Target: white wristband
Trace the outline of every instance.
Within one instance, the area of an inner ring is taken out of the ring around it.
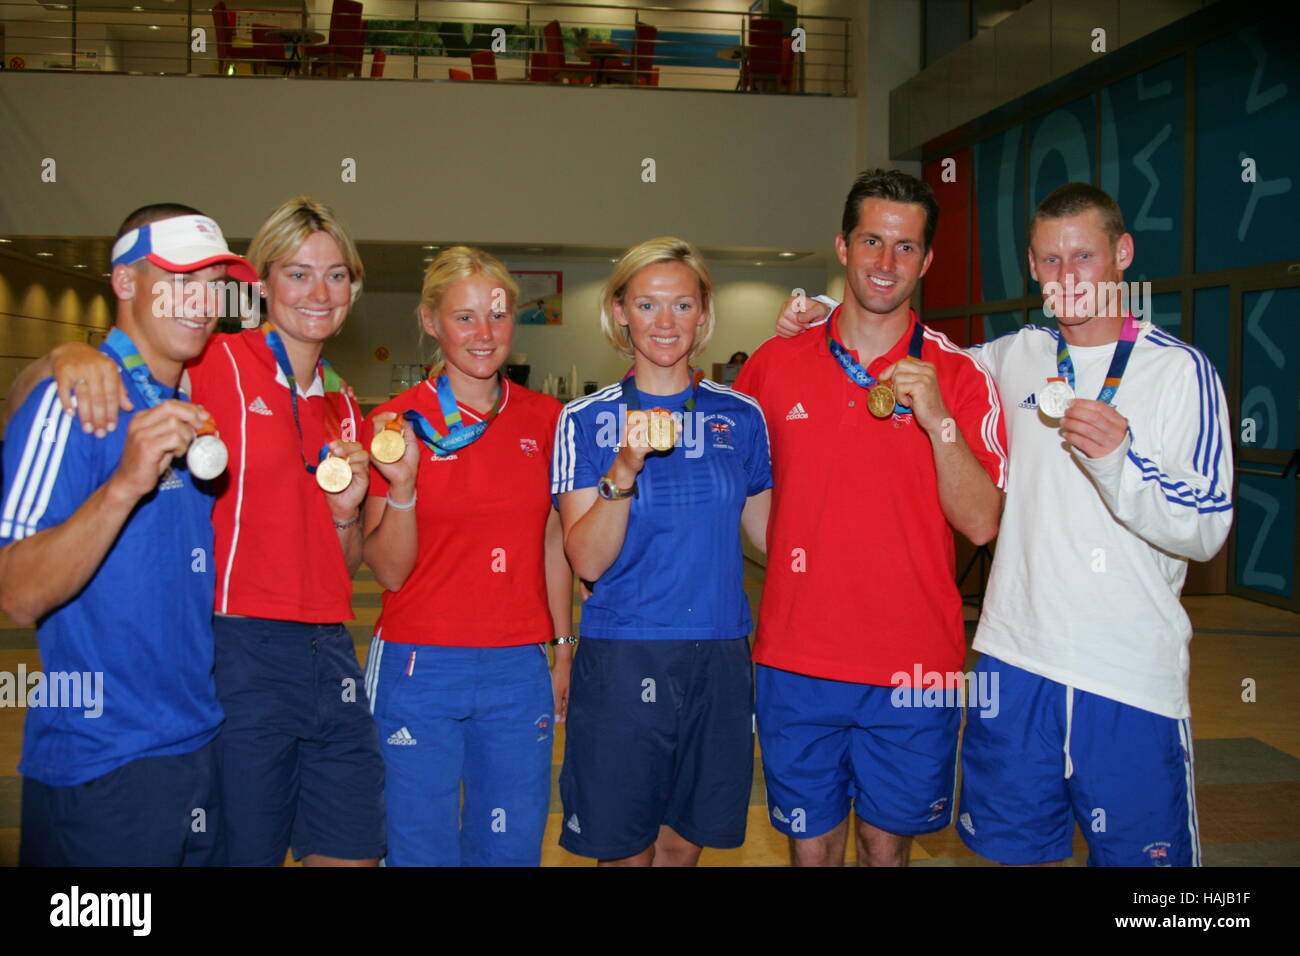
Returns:
[[[417,494],[413,493],[412,499],[408,503],[400,505],[395,502],[392,498],[386,495],[386,501],[389,507],[393,508],[394,510],[403,512],[408,511],[415,507],[417,499]]]

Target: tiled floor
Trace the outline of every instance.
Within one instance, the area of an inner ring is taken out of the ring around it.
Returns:
[[[1300,616],[1229,596],[1186,598],[1185,603],[1197,632],[1193,643],[1191,687],[1196,748],[1197,799],[1205,865],[1300,865],[1300,693]],[[21,780],[16,774],[24,710],[0,708],[0,865],[16,864]],[[702,865],[733,866],[787,865],[787,842],[768,825],[758,750],[747,840],[741,848],[728,851],[705,850]],[[962,866],[991,864],[969,852],[951,828],[917,839],[912,858],[916,865]],[[354,583],[354,609],[357,617],[350,628],[363,666],[372,626],[379,613],[380,588],[369,571],[362,569]],[[34,630],[12,627],[0,617],[0,671],[14,672],[21,663],[30,670],[39,667]],[[542,864],[560,866],[593,865],[557,847],[561,811],[554,790]],[[762,570],[749,564],[745,587],[756,610],[762,579]],[[560,724],[555,741],[555,772],[558,776],[565,731]],[[1256,702],[1242,701],[1244,679],[1254,680]],[[1076,833],[1074,864],[1086,861],[1081,837]]]

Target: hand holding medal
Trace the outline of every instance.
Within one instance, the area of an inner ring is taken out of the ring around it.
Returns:
[[[661,444],[663,440],[663,428],[661,416],[655,414],[658,410],[647,411],[639,409],[627,409],[623,444],[618,454],[634,472],[639,472],[643,467],[646,456],[657,449],[651,441],[651,421],[660,420],[655,426],[657,436]]]
[[[875,417],[885,418],[894,413],[894,403],[912,411],[917,425],[928,432],[939,427],[951,416],[943,400],[934,364],[908,355],[880,372],[880,382],[868,392],[868,408]],[[876,393],[884,391],[878,399]]]
[[[1057,356],[1057,377],[1048,378],[1046,386],[1038,393],[1038,408],[1046,418],[1060,419],[1061,434],[1067,443],[1091,458],[1103,457],[1120,446],[1128,430],[1128,421],[1112,405],[1142,327],[1132,315],[1126,315],[1103,384],[1096,400],[1079,399],[1074,395],[1075,371],[1065,336],[1060,335]]]

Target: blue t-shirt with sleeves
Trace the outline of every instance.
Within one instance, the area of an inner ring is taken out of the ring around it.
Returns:
[[[623,546],[613,565],[602,575],[582,609],[581,635],[598,638],[686,640],[733,639],[747,635],[754,626],[743,586],[740,515],[748,497],[772,487],[772,476],[766,422],[754,399],[709,381],[700,381],[694,412],[684,411],[693,389],[665,397],[638,392],[642,409],[661,408],[680,414],[679,445],[667,453],[650,453],[638,478]],[[559,419],[552,465],[552,493],[557,494],[595,486],[616,458],[626,413],[620,384],[569,402]]]
[[[212,494],[204,482],[197,485],[180,458],[161,477],[155,490],[140,500],[90,580],[77,595],[36,622],[42,667],[40,676],[27,674],[24,688],[16,688],[27,708],[20,773],[52,786],[73,786],[87,782],[140,758],[189,753],[214,738],[224,717],[214,687],[212,613],[214,592]],[[13,415],[4,442],[4,496],[0,508],[0,545],[6,546],[63,523],[113,474],[122,457],[131,418],[150,404],[125,372],[121,375],[136,411],[119,413],[118,427],[101,440],[83,432],[74,417],[63,415],[52,379],[40,383]],[[155,382],[163,398],[184,397]]]

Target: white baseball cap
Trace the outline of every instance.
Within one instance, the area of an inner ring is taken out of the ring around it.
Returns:
[[[191,272],[218,263],[228,263],[228,272],[236,280],[253,283],[259,280],[256,270],[246,259],[231,252],[217,223],[209,217],[198,215],[183,215],[147,223],[128,232],[115,242],[112,251],[112,265],[129,265],[144,258],[173,273]]]

